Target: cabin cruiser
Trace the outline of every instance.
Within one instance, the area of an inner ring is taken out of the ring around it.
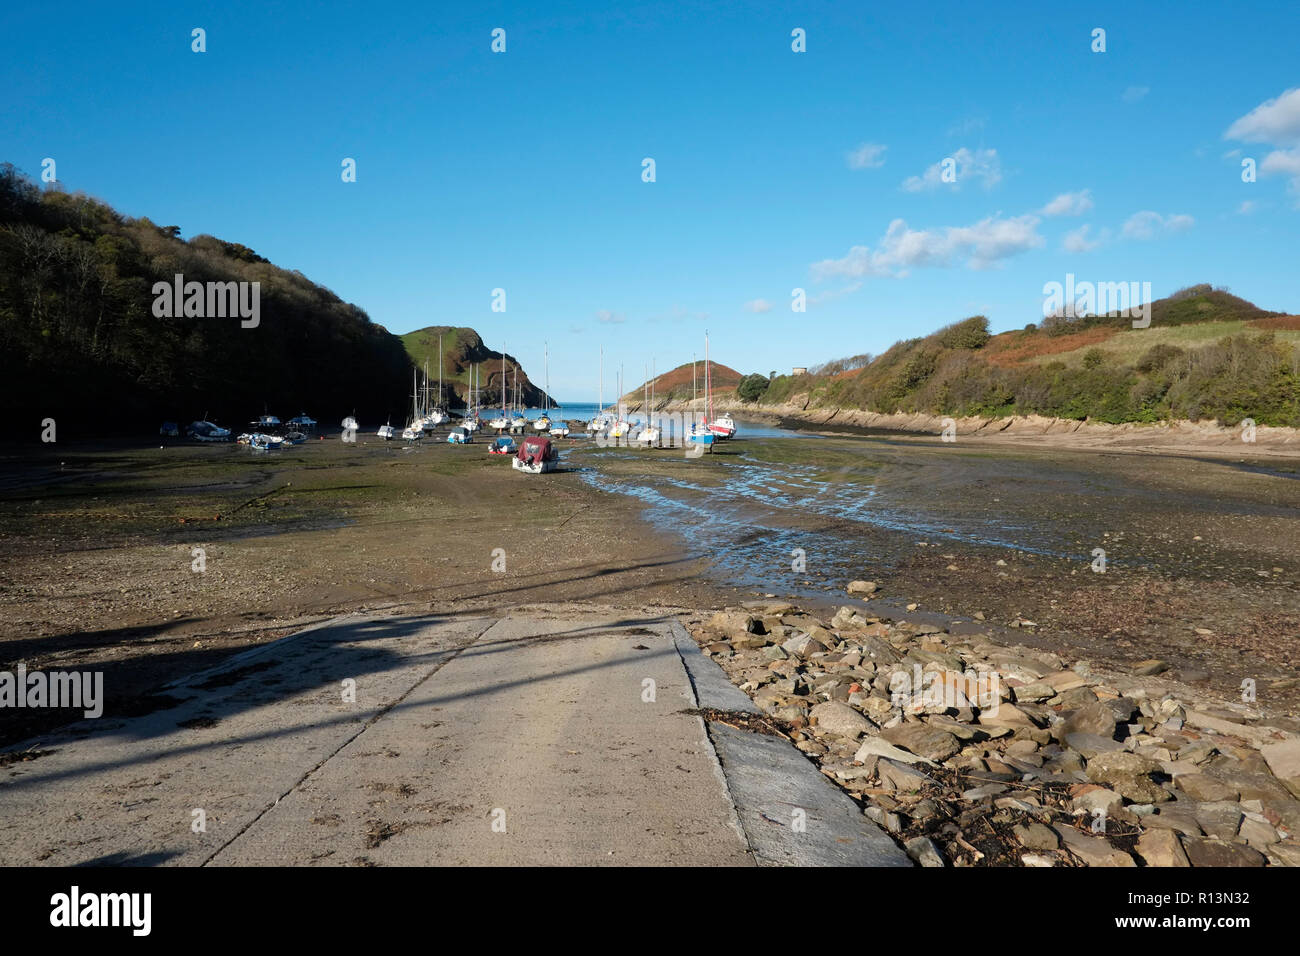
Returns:
[[[719,439],[725,440],[734,437],[737,430],[736,424],[729,414],[724,414],[714,419],[708,426],[711,432]]]
[[[489,454],[502,455],[513,455],[517,450],[517,446],[513,437],[507,436],[498,436],[488,448]]]
[[[193,439],[204,442],[224,442],[230,439],[231,434],[229,429],[222,428],[208,421],[194,421],[186,428],[186,435]]]
[[[462,426],[458,426],[450,430],[447,439],[447,443],[458,444],[466,444],[472,442],[472,433]]]

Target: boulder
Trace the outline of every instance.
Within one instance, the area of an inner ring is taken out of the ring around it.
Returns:
[[[1100,752],[1089,760],[1085,772],[1090,781],[1108,786],[1135,803],[1158,803],[1171,799],[1171,794],[1151,779],[1153,774],[1161,771],[1161,765],[1155,761],[1127,751]]]
[[[1138,839],[1136,849],[1138,855],[1148,867],[1187,867],[1191,865],[1182,847],[1178,834],[1171,829],[1147,829]]]
[[[904,723],[884,731],[880,734],[884,739],[915,754],[937,762],[945,760],[961,750],[961,745],[954,735],[938,728],[922,723]]]
[[[1182,843],[1186,856],[1193,867],[1261,867],[1266,865],[1266,858],[1262,853],[1244,845],[1215,839],[1198,837],[1182,837]]]
[[[809,715],[820,732],[835,734],[852,739],[871,733],[875,729],[873,724],[859,712],[847,704],[837,701],[831,701],[818,704],[811,709]]]
[[[1066,848],[1088,866],[1115,867],[1135,867],[1136,863],[1129,854],[1114,847],[1104,838],[1085,834],[1066,825],[1060,829],[1061,838]]]

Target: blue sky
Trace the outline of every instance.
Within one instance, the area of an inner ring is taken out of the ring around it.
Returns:
[[[7,5],[0,23],[0,157],[35,176],[50,156],[66,189],[85,190],[129,214],[246,244],[281,266],[301,270],[397,333],[432,324],[471,325],[540,378],[543,342],[550,342],[552,391],[571,402],[596,397],[598,346],[605,345],[607,373],[623,361],[630,387],[653,358],[661,371],[701,354],[707,327],[715,360],[761,373],[868,351],[980,312],[997,332],[1041,318],[1044,284],[1073,273],[1082,281],[1150,281],[1156,297],[1200,280],[1222,285],[1266,308],[1300,313],[1300,91],[1300,4],[962,4],[805,3],[446,4],[174,3],[112,4]],[[191,28],[207,30],[207,53],[191,52]],[[1242,183],[1241,158],[1257,160],[1258,181]],[[793,288],[807,289],[807,313],[790,311]],[[356,158],[357,182],[341,182],[342,158]],[[506,29],[506,53],[491,53],[491,30]],[[492,312],[492,289],[506,289],[507,312]],[[955,184],[936,176],[944,158],[955,161]],[[806,53],[791,51],[793,28],[806,30]],[[642,182],[642,158],[655,159],[656,182]],[[1095,27],[1106,29],[1106,52],[1091,51]]]

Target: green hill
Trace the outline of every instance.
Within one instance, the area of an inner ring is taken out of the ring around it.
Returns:
[[[638,406],[643,402],[645,389],[653,387],[656,407],[668,402],[690,401],[693,395],[702,400],[705,394],[705,362],[701,360],[695,363],[686,363],[663,373],[629,391],[622,399],[626,404]],[[711,360],[708,364],[714,398],[731,398],[742,377],[741,373]]]
[[[50,416],[59,424],[59,438],[157,426],[163,418],[184,422],[203,416],[235,428],[266,410],[285,418],[305,410],[320,421],[334,424],[351,412],[374,419],[406,408],[410,363],[400,341],[358,309],[296,271],[277,267],[245,246],[203,234],[184,241],[177,226],[158,226],[146,218],[131,219],[92,197],[55,188],[41,189],[10,164],[0,165],[0,375],[5,383],[0,400],[7,421],[19,424],[19,437],[39,435],[39,421]],[[186,282],[247,282],[260,284],[260,316],[256,327],[241,327],[240,318],[156,317],[154,283],[171,283],[179,272]]]
[[[494,407],[500,404],[503,368],[502,353],[488,349],[477,332],[469,327],[432,326],[403,334],[401,340],[408,354],[419,370],[428,367],[430,380],[437,386],[440,334],[442,341],[442,380],[444,384],[444,400],[457,407],[464,407],[469,392],[471,369],[479,367],[479,382],[485,406]],[[517,378],[525,407],[543,407],[547,393],[533,384],[516,358],[506,354],[504,368],[507,397]],[[552,396],[550,405],[556,404]]]
[[[793,401],[813,407],[849,407],[873,411],[982,416],[1037,415],[1108,422],[1150,422],[1169,419],[1214,419],[1230,425],[1250,417],[1260,424],[1300,427],[1300,316],[1266,311],[1223,290],[1197,284],[1151,304],[1151,327],[1134,330],[1131,318],[1117,315],[1052,318],[993,336],[983,315],[969,318],[924,337],[900,341],[869,362],[845,370],[774,378],[759,401],[766,405]]]

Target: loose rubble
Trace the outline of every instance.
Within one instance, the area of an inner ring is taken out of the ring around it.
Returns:
[[[1255,707],[1193,699],[1194,692],[1161,676],[1169,667],[1153,659],[1120,675],[1040,649],[999,643],[992,634],[952,634],[938,625],[876,618],[860,607],[841,607],[829,621],[785,603],[755,602],[688,622],[703,649],[824,774],[858,800],[867,816],[893,835],[920,866],[1300,866],[1300,721],[1268,717]],[[870,593],[861,582],[853,582],[853,593]]]

